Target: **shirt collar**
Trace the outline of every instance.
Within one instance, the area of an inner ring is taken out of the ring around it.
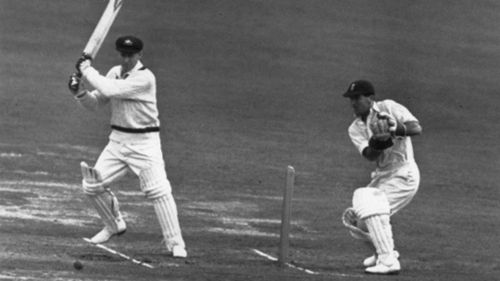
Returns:
[[[126,77],[125,78],[129,76],[131,72],[132,73],[136,71],[144,66],[141,61],[138,61],[134,67],[132,69],[125,73],[123,73],[122,77]]]

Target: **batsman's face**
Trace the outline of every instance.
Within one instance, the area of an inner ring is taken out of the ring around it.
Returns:
[[[129,53],[121,52],[120,55],[121,61],[121,65],[124,72],[127,72],[134,68],[134,67],[141,58],[142,57],[142,53],[141,52],[137,53]]]
[[[362,95],[358,95],[356,96],[350,97],[350,103],[356,116],[366,116],[369,114],[372,102],[370,98]]]

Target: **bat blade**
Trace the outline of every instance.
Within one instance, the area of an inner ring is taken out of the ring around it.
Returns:
[[[94,60],[99,50],[107,35],[109,30],[115,19],[123,4],[123,0],[109,0],[109,1],[102,15],[89,39],[82,53],[89,55]]]

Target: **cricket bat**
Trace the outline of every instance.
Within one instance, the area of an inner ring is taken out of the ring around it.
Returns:
[[[122,6],[124,0],[109,0],[109,1],[102,15],[89,39],[82,53],[88,55],[94,60],[101,46],[107,35],[110,28]]]

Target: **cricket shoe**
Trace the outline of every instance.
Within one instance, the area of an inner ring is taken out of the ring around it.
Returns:
[[[363,264],[364,267],[371,267],[376,265],[377,261],[377,255],[375,254],[371,256],[364,259]],[[399,257],[399,253],[398,251],[394,251],[393,253],[395,258],[398,259]]]
[[[119,236],[125,233],[126,231],[126,225],[124,220],[122,219],[121,219],[117,221],[117,229],[119,229],[115,232],[111,230],[106,226],[98,233],[90,239],[91,242],[95,244],[99,244],[107,242],[108,240],[114,236]]]
[[[365,273],[371,274],[388,275],[392,275],[399,274],[399,273],[401,269],[400,262],[396,259],[394,259],[392,263],[389,265],[387,265],[379,261],[377,263],[375,266],[369,267],[365,269]]]
[[[180,245],[174,245],[172,249],[172,256],[175,258],[185,258],[187,257],[187,253],[186,248]]]

